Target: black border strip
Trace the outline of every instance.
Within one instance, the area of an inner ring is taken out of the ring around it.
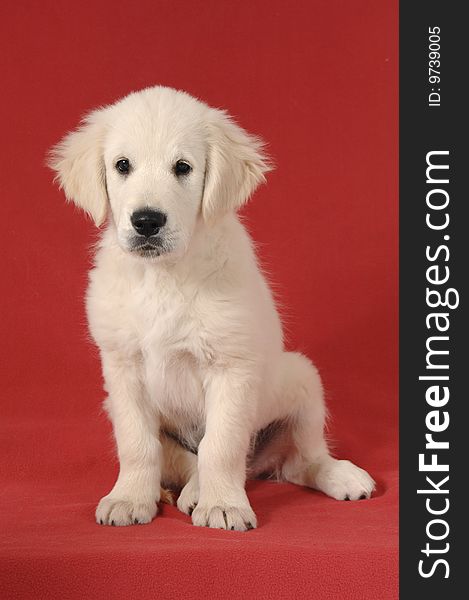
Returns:
[[[469,28],[462,15],[464,3],[448,2],[404,2],[400,2],[400,483],[400,599],[460,598],[465,592],[462,561],[464,554],[461,483],[469,469],[463,465],[468,452],[462,440],[469,437],[464,412],[469,401],[464,379],[468,364],[466,309],[469,252],[466,241],[469,236],[466,206],[469,202],[466,180],[468,152],[464,138],[469,127],[463,89],[467,71]],[[429,65],[429,53],[438,46],[428,47],[431,42],[439,44],[440,64]],[[447,291],[449,303],[458,307],[430,306],[439,302],[436,292],[427,297],[427,289],[440,292],[443,303]],[[448,471],[429,471],[427,466],[433,460],[440,465],[448,465]],[[426,448],[428,434],[443,445],[435,449]],[[440,80],[429,81],[429,67],[439,72]],[[449,169],[428,169],[427,159],[434,164],[447,165]],[[430,38],[432,28],[439,28],[438,36]],[[428,205],[445,204],[449,204],[440,210]],[[447,222],[447,226],[441,229],[431,228]],[[423,453],[422,465],[419,471],[419,456]],[[445,354],[432,354],[435,350],[449,352]],[[446,316],[431,317],[432,312]],[[438,283],[448,276],[446,283]]]

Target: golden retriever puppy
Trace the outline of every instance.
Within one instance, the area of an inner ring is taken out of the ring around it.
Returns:
[[[269,168],[261,141],[238,126],[225,112],[213,108],[183,92],[157,86],[131,94],[112,105],[92,111],[77,130],[67,135],[52,151],[50,162],[67,197],[86,211],[103,230],[90,277],[86,302],[90,331],[100,351],[107,398],[105,402],[114,430],[121,470],[112,491],[98,502],[96,522],[115,526],[149,522],[156,516],[161,485],[182,489],[177,504],[180,510],[191,515],[194,525],[243,531],[257,526],[245,489],[246,478],[264,474],[316,489],[338,500],[355,500],[370,497],[375,485],[370,476],[352,463],[331,457],[324,437],[325,407],[320,377],[310,360],[299,353],[285,352],[281,324],[270,290],[259,268],[251,240],[236,213],[263,180]]]

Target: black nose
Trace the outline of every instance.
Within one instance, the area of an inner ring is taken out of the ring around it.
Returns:
[[[143,209],[134,212],[131,217],[131,222],[133,227],[137,233],[146,237],[150,237],[157,234],[161,228],[165,225],[167,218],[165,214],[159,211],[150,209]]]

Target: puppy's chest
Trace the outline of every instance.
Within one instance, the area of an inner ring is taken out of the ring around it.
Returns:
[[[212,358],[212,353],[198,305],[196,291],[176,285],[173,281],[160,280],[143,281],[143,289],[133,298],[132,307],[135,326],[144,363],[146,386],[151,399],[157,404],[160,411],[169,421],[186,422],[192,426],[198,424],[202,418],[204,407],[202,384],[204,371]]]
[[[204,319],[197,296],[197,290],[190,286],[179,285],[171,279],[159,278],[149,278],[143,281],[141,287],[132,295],[131,302],[133,320],[139,343],[144,356],[154,356],[159,360],[170,362],[185,354],[192,355],[201,364],[205,361],[210,360],[211,352],[207,332],[203,325]]]

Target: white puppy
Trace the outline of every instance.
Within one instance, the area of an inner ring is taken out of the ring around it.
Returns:
[[[260,140],[245,132],[224,112],[212,108],[181,91],[158,86],[131,94],[115,104],[91,112],[79,127],[54,148],[50,162],[67,197],[89,213],[98,227],[106,221],[95,259],[87,295],[87,311],[91,332],[100,350],[107,397],[105,405],[112,420],[120,464],[119,476],[111,492],[100,501],[96,511],[97,523],[119,525],[150,522],[156,516],[161,484],[182,488],[177,507],[191,515],[194,525],[240,530],[256,527],[256,518],[245,491],[245,478],[266,474],[319,490],[340,501],[370,497],[375,484],[366,472],[347,461],[331,458],[324,436],[325,408],[320,378],[313,364],[303,355],[284,351],[281,323],[269,288],[259,269],[252,243],[236,214],[269,170]]]

